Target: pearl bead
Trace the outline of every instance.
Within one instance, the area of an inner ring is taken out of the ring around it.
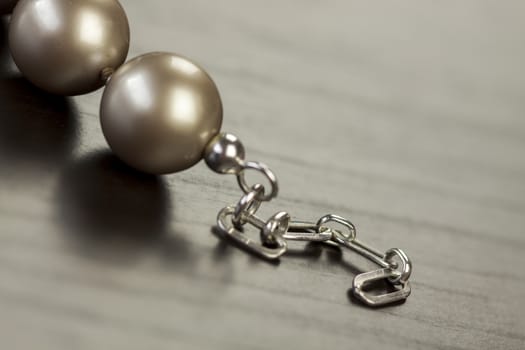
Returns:
[[[206,163],[210,169],[218,173],[225,174],[236,174],[241,171],[245,156],[245,150],[243,145],[239,139],[235,135],[227,133],[221,133],[213,138],[208,144],[204,152],[204,158]]]
[[[11,13],[18,1],[19,0],[0,0],[0,15],[7,14]]]
[[[103,86],[105,82],[100,73],[105,69],[115,69],[121,65],[126,58],[129,47],[129,26],[125,12],[117,0],[84,0],[80,1],[62,0],[22,0],[16,7],[11,18],[9,30],[9,43],[14,62],[27,79],[40,88],[49,92],[62,95],[76,95],[91,92]]]
[[[220,130],[222,122],[222,104],[216,85],[205,71],[192,62],[175,54],[163,53],[150,53],[136,58],[125,64],[112,75],[102,96],[100,115],[103,133],[109,145],[118,157],[131,166],[144,172],[156,174],[172,173],[186,169],[197,163],[202,157],[204,149],[208,143]]]

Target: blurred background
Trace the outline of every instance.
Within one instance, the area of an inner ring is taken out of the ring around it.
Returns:
[[[177,52],[196,61],[208,71],[220,89],[225,111],[223,130],[237,134],[246,145],[249,159],[265,162],[277,173],[281,189],[279,197],[265,211],[287,210],[298,219],[314,221],[330,211],[350,218],[357,225],[359,237],[382,250],[396,246],[405,250],[413,260],[412,294],[405,304],[374,310],[362,306],[348,294],[353,276],[374,267],[355,253],[320,246],[299,244],[277,264],[269,264],[238,249],[212,232],[217,211],[239,199],[236,180],[211,173],[202,162],[188,171],[159,178],[132,171],[111,154],[100,130],[98,109],[101,92],[70,98],[49,95],[32,86],[21,77],[10,58],[7,40],[8,17],[3,17],[0,29],[0,348],[5,349],[232,349],[263,349],[290,346],[307,349],[332,348],[525,349],[525,275],[523,271],[525,240],[525,73],[525,4],[521,1],[291,1],[159,1],[121,0],[131,24],[131,57],[151,51]]]

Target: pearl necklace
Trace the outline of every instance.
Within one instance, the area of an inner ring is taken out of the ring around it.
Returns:
[[[410,260],[402,250],[393,247],[382,254],[356,239],[356,227],[348,220],[332,214],[324,216],[314,223],[292,220],[288,212],[280,211],[265,221],[256,215],[260,205],[278,196],[278,185],[276,175],[264,164],[245,160],[245,148],[235,135],[221,132],[223,113],[222,102],[216,85],[203,68],[185,57],[173,53],[157,52],[145,54],[125,62],[129,50],[130,34],[128,19],[118,0],[0,0],[0,14],[12,13],[9,28],[9,45],[14,62],[26,79],[41,89],[54,94],[71,96],[89,93],[105,86],[100,106],[100,120],[106,141],[116,155],[133,168],[151,174],[164,174],[182,171],[191,167],[203,158],[210,169],[218,173],[235,175],[243,194],[238,203],[221,209],[217,218],[217,227],[221,233],[262,258],[277,259],[287,251],[287,242],[291,240],[324,242],[349,248],[379,265],[379,269],[357,275],[353,280],[352,291],[357,298],[372,307],[407,299],[411,290],[409,279],[412,268]],[[370,294],[363,287],[376,280],[388,280],[396,289],[392,292],[381,294]],[[269,191],[263,184],[249,185],[244,176],[248,170],[260,172],[270,183]],[[249,238],[243,231],[247,224],[260,230],[260,242]],[[333,223],[341,225],[343,229],[334,228]]]

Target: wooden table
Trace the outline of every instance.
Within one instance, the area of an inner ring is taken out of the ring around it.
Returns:
[[[100,92],[70,99],[45,95],[17,76],[8,58],[5,26],[1,29],[0,165],[0,348],[5,349],[461,349],[525,349],[525,155],[525,43],[522,1],[380,1],[193,1],[123,0],[133,30],[130,57],[156,50],[180,52],[203,65],[215,79],[225,103],[224,129],[242,137],[250,159],[266,162],[279,175],[281,195],[262,211],[267,214],[285,209],[298,219],[315,220],[330,211],[350,218],[357,225],[359,238],[381,249],[402,247],[413,259],[412,294],[405,304],[371,310],[348,296],[353,276],[374,266],[350,251],[314,245],[292,244],[293,252],[274,265],[260,260],[212,234],[217,211],[240,198],[234,177],[213,175],[202,163],[183,173],[156,178],[135,173],[110,155],[97,119]]]

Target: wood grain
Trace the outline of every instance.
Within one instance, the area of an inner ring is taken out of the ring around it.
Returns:
[[[279,198],[264,211],[287,210],[295,217],[311,221],[331,211],[352,218],[362,239],[382,249],[398,245],[414,259],[413,294],[405,304],[374,310],[365,308],[347,295],[354,274],[372,267],[356,254],[310,245],[294,244],[294,253],[282,258],[279,264],[268,264],[230,245],[211,233],[217,210],[239,198],[234,179],[211,174],[202,163],[183,173],[157,178],[134,173],[110,155],[101,133],[98,118],[99,93],[69,99],[43,94],[18,76],[8,55],[5,24],[2,28],[0,106],[0,345],[1,349],[259,349],[282,348],[313,349],[525,349],[525,257],[525,146],[524,3],[519,1],[298,1],[150,1],[123,0],[132,28],[131,57],[150,51],[174,51],[192,58],[208,69],[221,91],[226,111],[224,129],[238,134],[245,142],[250,159],[266,162],[277,172],[282,190]]]

